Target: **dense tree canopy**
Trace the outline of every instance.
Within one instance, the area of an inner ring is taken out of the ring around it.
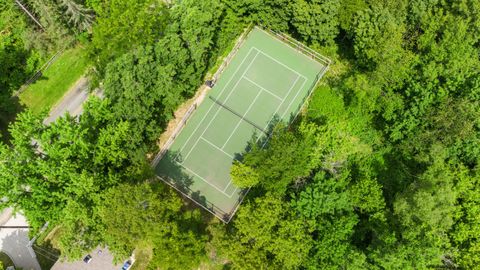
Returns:
[[[55,244],[65,258],[74,259],[100,244],[108,245],[118,261],[135,251],[147,253],[143,267],[154,269],[425,269],[445,267],[449,269],[480,269],[480,2],[473,0],[440,1],[348,0],[335,1],[297,0],[120,1],[116,0],[58,1],[28,1],[28,6],[46,28],[42,33],[7,2],[1,2],[0,69],[0,113],[7,111],[10,95],[34,69],[49,47],[58,47],[57,39],[70,43],[75,37],[85,39],[106,99],[93,98],[84,105],[84,112],[78,119],[68,115],[47,126],[29,111],[19,114],[9,129],[10,145],[0,143],[0,198],[7,199],[4,203],[24,212],[35,230],[48,220],[58,232]],[[196,209],[172,190],[154,178],[146,157],[155,150],[155,142],[180,104],[193,95],[207,74],[212,73],[232,47],[235,39],[249,23],[261,24],[290,35],[332,58],[334,63],[295,123],[277,123],[266,146],[252,144],[248,153],[232,166],[231,175],[235,185],[251,189],[233,220],[227,225]],[[24,34],[33,34],[41,41],[30,43]]]
[[[110,61],[129,51],[137,45],[142,45],[154,42],[161,36],[164,28],[167,16],[165,4],[161,1],[153,0],[116,0],[112,1],[92,0],[88,0],[88,5],[94,10],[97,17],[93,29],[91,45],[91,55],[101,72]]]

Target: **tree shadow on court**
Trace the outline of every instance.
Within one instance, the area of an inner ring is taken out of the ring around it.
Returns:
[[[250,139],[247,143],[244,149],[241,153],[235,153],[234,158],[240,162],[244,162],[244,156],[253,150],[259,149],[263,149],[267,147],[270,140],[275,134],[275,133],[280,132],[286,128],[288,128],[288,123],[281,120],[281,115],[275,114],[269,124],[266,128],[265,133],[257,131],[253,133]],[[266,191],[259,185],[248,189],[243,189],[241,195],[237,204],[253,200],[258,197],[263,195]]]
[[[279,126],[285,126],[287,125],[282,123],[281,118],[278,114],[275,114],[269,124],[265,129],[265,133],[257,130],[253,133],[251,137],[247,143],[244,149],[241,153],[234,153],[234,159],[242,162],[245,154],[249,152],[256,147],[263,148],[267,146],[269,140]]]
[[[183,193],[188,194],[192,193],[190,188],[194,181],[192,177],[184,172],[179,162],[181,162],[182,158],[181,154],[177,151],[167,151],[163,157],[158,163],[154,169],[156,174],[164,181],[171,185],[175,186],[179,191]]]
[[[191,206],[196,206],[200,205],[220,216],[224,215],[224,220],[228,220],[228,214],[226,214],[220,209],[208,201],[206,197],[199,191],[194,191],[190,188],[194,182],[194,180],[192,176],[186,173],[180,163],[182,162],[183,158],[181,154],[177,151],[168,151],[166,153],[154,169],[156,174],[160,177],[161,180],[172,186],[181,193],[181,195],[188,198],[198,205],[195,205],[187,200],[188,208],[195,208]]]

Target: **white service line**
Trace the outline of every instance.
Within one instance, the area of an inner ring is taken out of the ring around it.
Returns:
[[[280,108],[283,104],[285,100],[290,94],[290,93],[294,88],[294,87],[297,83],[300,77],[301,76],[297,76],[296,80],[294,82],[287,93],[287,94],[282,102],[277,108],[272,117],[264,129],[267,130],[268,128],[268,127],[274,119],[274,117]],[[260,137],[255,141],[257,142],[259,141],[261,137]],[[280,120],[284,119],[283,118],[283,115],[281,118]],[[289,106],[290,107],[289,105],[287,108],[287,110]],[[263,146],[262,147],[263,149]]]
[[[243,115],[241,119],[240,119],[235,127],[228,138],[227,139],[227,140],[222,147],[223,150],[224,148],[231,138],[236,131],[239,126],[242,122],[246,115],[250,110],[255,103],[258,98],[262,92],[260,91],[259,90],[255,98],[251,103],[244,114]]]
[[[296,95],[294,97],[289,104],[283,115],[280,117],[283,119],[285,115],[288,111],[288,110],[295,100],[300,92],[301,91],[297,91]],[[300,89],[302,89],[305,84],[307,81],[308,80],[304,78],[304,81],[301,86]]]
[[[246,76],[242,78],[244,78],[245,79],[261,89],[262,90],[268,93],[274,97],[280,100],[281,101],[285,100],[279,97],[279,96],[268,90],[263,87],[257,83],[250,79]]]
[[[209,144],[215,148],[219,150],[225,154],[226,155],[233,159],[234,159],[234,157],[226,152],[221,148],[217,146],[208,140],[202,137],[201,138],[201,139]]]
[[[287,65],[279,61],[268,54],[259,49],[255,47],[252,48],[254,48],[261,53],[274,61],[286,68],[294,72],[295,73],[299,76],[303,77],[305,79],[307,78],[295,70],[291,68]]]
[[[225,193],[219,188],[208,181],[189,168],[182,164],[176,161],[174,162],[176,162],[188,171],[198,177],[206,183],[214,188],[225,195],[226,196],[230,198],[234,195],[233,194],[229,195]]]
[[[176,160],[182,151],[186,146],[198,129],[200,127],[212,108],[213,108],[215,104],[213,102],[212,104],[207,112],[203,117],[192,133],[190,135],[183,146],[182,146],[178,152],[179,152],[175,158],[173,159]],[[252,47],[247,54],[235,71],[232,75],[229,80],[224,86],[219,95],[220,97],[235,76],[234,75],[238,72],[240,68],[248,57],[254,48]],[[258,55],[258,50],[257,53],[256,55]]]
[[[200,136],[185,157],[184,160],[186,160],[192,151],[198,143],[198,142],[208,129],[213,121],[215,120],[218,114],[222,107],[218,106],[218,108],[214,116],[212,117]],[[246,69],[230,92],[227,96],[224,102],[228,102],[227,101],[238,85],[241,80],[242,76],[243,77],[254,62],[259,53],[258,50],[255,56],[252,60],[250,64],[248,65]]]

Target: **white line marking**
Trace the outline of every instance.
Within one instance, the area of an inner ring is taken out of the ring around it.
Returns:
[[[240,68],[251,53],[254,48],[257,52],[251,61],[226,98],[225,101],[227,101],[235,90],[240,82],[242,78],[244,78],[258,87],[262,90],[258,92],[254,100],[250,105],[243,117],[247,114],[260,95],[263,90],[278,99],[283,101],[276,108],[274,115],[277,113],[281,106],[283,106],[285,100],[290,94],[300,77],[305,79],[300,88],[301,90],[308,79],[301,74],[267,54],[255,47],[252,47],[235,71],[232,76],[220,92],[219,97],[223,94],[227,87],[238,72]],[[296,79],[283,99],[269,91],[247,77],[245,75],[253,64],[260,53],[264,55],[297,74],[297,78]],[[203,140],[233,159],[235,158],[222,150],[229,141],[241,123],[242,119],[241,118],[223,146],[220,148],[204,138],[203,136],[210,126],[213,121],[217,116],[221,108],[218,108],[212,119],[211,119],[202,133],[183,160],[184,163],[198,143],[201,138]],[[231,198],[239,188],[235,187],[234,191],[229,195],[225,193],[225,192],[232,183],[231,179],[223,191],[202,177],[192,170],[176,160],[175,161],[191,173],[198,177],[206,183],[222,193],[227,197]],[[204,121],[206,117],[214,106],[213,102],[209,109],[195,129],[180,150],[180,152],[184,149],[193,136]],[[281,118],[283,119],[285,115],[297,97],[300,91],[299,90],[287,107]],[[272,117],[265,127],[268,127],[273,119]]]
[[[186,146],[198,129],[200,127],[212,108],[213,108],[215,104],[213,102],[212,104],[205,115],[203,117],[192,133],[190,135],[184,144],[180,149],[178,155],[173,159],[176,160],[182,151]],[[230,78],[229,80],[224,86],[219,95],[221,96],[231,81],[235,76],[234,75],[238,72],[240,68],[248,57],[254,48],[252,47],[247,54]],[[257,54],[255,55],[258,55],[258,51]]]
[[[252,48],[254,48],[261,53],[274,61],[288,69],[292,71],[299,76],[304,77],[302,78],[306,79],[306,77],[295,70],[291,68],[285,64],[279,61],[273,57],[259,49],[255,47]]]
[[[229,195],[225,193],[219,188],[208,181],[199,175],[189,168],[182,164],[176,161],[174,162],[176,162],[180,165],[185,169],[191,173],[198,177],[206,183],[214,188],[226,196],[230,198],[231,198],[233,194]]]
[[[209,144],[215,148],[219,150],[229,157],[233,159],[234,159],[234,157],[226,152],[222,149],[214,144],[208,140],[202,137],[201,138],[201,139]]]
[[[318,61],[313,59],[309,56],[304,53],[299,51],[299,49],[294,47],[290,44],[281,40],[276,36],[256,26],[255,27],[255,28],[263,32],[269,36],[270,38],[279,43],[283,45],[287,45],[292,52],[303,57],[304,58],[318,65],[326,66],[329,65],[327,61],[322,58],[327,58],[330,62],[331,60],[324,56],[307,46],[303,44],[302,45],[308,49],[303,48],[301,48],[307,51],[307,52],[311,53],[313,53],[308,50],[309,49],[316,53],[320,55],[320,57],[316,55],[314,55],[323,61],[327,62],[327,65]]]
[[[230,180],[228,184],[223,191],[224,192],[227,190],[230,185],[231,185],[232,181]]]
[[[300,92],[300,91],[297,91],[296,95],[294,97],[291,101],[283,114],[282,114],[281,118],[283,119],[285,116],[285,115],[288,111],[290,107],[293,103],[297,97]],[[304,80],[300,88],[299,89],[301,90],[304,86],[307,81],[308,80],[304,78]]]
[[[269,121],[264,129],[267,130],[268,128],[268,127],[274,119],[274,117],[277,113],[281,106],[283,106],[284,100],[277,108],[273,115]],[[297,76],[296,80],[294,82],[287,93],[287,94],[284,99],[285,100],[290,94],[290,93],[294,88],[294,87],[297,83],[300,78],[300,76]],[[261,137],[259,136],[256,141],[258,142],[259,141]],[[280,120],[284,119],[283,118],[283,115],[281,118]],[[288,110],[288,107],[287,108]]]
[[[250,79],[246,76],[242,78],[245,79],[261,89],[262,90],[268,93],[274,97],[280,100],[281,101],[285,100],[281,98],[277,95],[266,89],[257,83]]]
[[[200,139],[205,133],[208,129],[213,121],[215,120],[218,114],[222,107],[220,106],[218,106],[218,108],[214,116],[212,117],[200,136],[185,157],[184,160],[186,160]],[[236,88],[241,80],[242,76],[243,77],[254,62],[259,53],[258,51],[255,56],[251,62],[247,67],[243,73],[239,78],[237,82],[234,86],[230,92],[227,96],[224,102],[227,102],[229,98]]]
[[[224,217],[219,215],[212,210],[202,204],[194,199],[193,197],[185,192],[179,188],[174,184],[175,180],[170,178],[168,178],[169,180],[163,178],[157,175],[156,176],[157,178],[168,185],[176,190],[184,196],[193,202],[221,220],[225,223],[224,218]],[[222,211],[223,212],[225,211],[221,209],[221,208],[214,205],[210,201],[210,204],[216,207]],[[238,204],[237,206],[235,209],[238,209]],[[234,213],[236,212],[231,212]],[[229,220],[230,221],[231,217]]]
[[[239,126],[242,122],[246,115],[250,110],[255,103],[258,98],[262,92],[263,91],[258,91],[258,92],[255,98],[251,103],[244,114],[243,115],[241,119],[240,119],[235,127],[228,138],[227,139],[227,140],[222,147],[223,150],[224,148],[231,138]]]

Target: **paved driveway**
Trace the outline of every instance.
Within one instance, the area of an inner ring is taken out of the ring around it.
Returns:
[[[92,258],[91,262],[87,264],[81,260],[73,262],[65,262],[57,261],[51,270],[117,270],[121,269],[122,265],[121,263],[115,265],[113,262],[113,257],[111,253],[105,248],[97,248],[89,254],[93,257]]]
[[[45,124],[48,124],[63,116],[67,111],[72,116],[77,116],[83,113],[83,103],[88,99],[90,95],[94,95],[98,97],[103,99],[104,97],[103,91],[99,88],[96,88],[93,93],[89,93],[89,80],[85,77],[81,77],[68,91],[62,98],[51,110],[48,117],[44,121]]]
[[[76,116],[82,113],[83,110],[82,105],[89,97],[88,88],[89,86],[88,81],[85,77],[81,77],[75,84],[54,107],[50,112],[49,116],[44,120],[44,124],[48,124],[54,121],[58,118],[62,116],[68,111],[72,116]]]
[[[31,254],[26,246],[29,241],[28,233],[28,229],[20,229],[0,228],[0,250],[7,254],[13,261],[16,266],[24,269],[25,270],[41,270],[40,266],[35,258]],[[12,216],[2,225],[7,226],[29,226],[24,216],[17,214],[16,216]],[[7,213],[3,212],[0,216],[0,218],[4,218],[10,215],[7,211]]]

